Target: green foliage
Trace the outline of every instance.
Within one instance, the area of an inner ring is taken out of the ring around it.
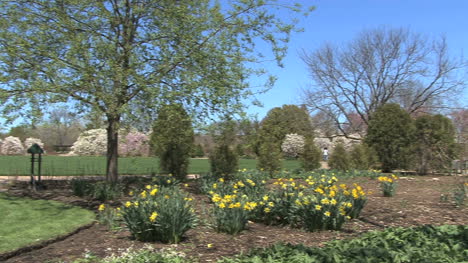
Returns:
[[[203,148],[201,144],[197,144],[192,148],[191,157],[192,158],[197,158],[204,157],[205,155]]]
[[[359,143],[361,144],[357,144],[353,145],[349,154],[351,166],[352,169],[361,170],[367,170],[375,166],[375,165],[378,161],[377,159],[377,155],[373,149],[363,143]]]
[[[77,178],[71,180],[71,187],[74,195],[81,197],[88,197],[104,202],[110,200],[114,200],[122,195],[123,190],[123,186],[118,183],[112,183],[100,181],[99,182],[83,179],[75,179]]]
[[[160,166],[163,171],[169,174],[173,174],[178,180],[184,180],[187,174],[189,162],[190,154],[192,150],[194,138],[194,133],[191,119],[181,104],[172,104],[164,106],[159,110],[158,117],[154,124],[151,139],[151,143],[154,152],[160,159]]]
[[[274,143],[267,140],[266,142],[262,143],[259,149],[259,156],[257,160],[257,168],[261,170],[268,171],[271,177],[274,173],[279,171],[281,168],[281,157],[282,155],[278,145]]]
[[[409,114],[397,104],[386,104],[377,109],[370,119],[367,134],[365,138],[365,142],[376,151],[382,166],[383,172],[391,172],[391,170],[399,168],[406,168],[408,165],[410,157],[410,148],[413,140],[414,128],[413,122]]]
[[[351,167],[351,162],[347,152],[342,143],[338,143],[333,150],[333,151],[330,155],[328,163],[329,167],[333,169],[341,170],[346,171],[344,170],[349,170]]]
[[[238,169],[238,156],[232,148],[236,139],[236,123],[228,118],[229,119],[225,120],[218,125],[218,129],[214,131],[214,137],[217,144],[213,152],[210,156],[211,171],[214,176],[219,178],[223,177],[230,178]]]
[[[457,154],[457,146],[455,142],[455,129],[450,119],[439,114],[437,115],[426,115],[418,117],[415,121],[415,132],[412,152],[417,172],[420,174],[426,174],[431,169],[440,169],[449,167],[452,160],[456,158]]]
[[[271,143],[278,147],[278,151],[281,151],[281,145],[285,138],[286,134],[291,134],[293,133],[304,136],[304,138],[313,137],[314,135],[313,131],[314,131],[310,117],[306,109],[295,105],[284,105],[281,107],[277,107],[270,110],[262,121],[258,136],[260,145],[267,143]]]
[[[468,255],[468,245],[466,241],[468,236],[468,227],[451,225],[437,226],[428,225],[412,228],[389,228],[383,231],[369,232],[358,238],[349,240],[340,240],[327,243],[325,247],[306,247],[302,245],[276,244],[270,247],[254,249],[250,253],[233,258],[225,258],[218,263],[272,263],[289,262],[293,263],[314,262],[325,262],[334,263],[347,262],[351,263],[372,262],[392,263],[397,262],[465,262]]]
[[[288,16],[278,17],[270,7],[275,1],[242,1],[214,3],[210,0],[164,1],[129,1],[124,4],[116,4],[112,1],[91,1],[28,0],[18,2],[1,0],[0,39],[8,39],[8,43],[0,43],[0,63],[4,72],[0,94],[0,110],[11,120],[19,116],[38,117],[43,109],[47,109],[48,104],[66,102],[82,110],[106,117],[108,132],[108,179],[115,182],[118,178],[117,169],[118,130],[122,122],[147,123],[154,117],[153,109],[172,101],[179,101],[202,117],[222,111],[241,111],[242,100],[251,93],[247,81],[250,75],[261,76],[264,71],[254,62],[266,59],[255,48],[255,43],[259,40],[272,49],[266,51],[280,64],[286,53],[289,35],[296,30],[296,16],[288,20]],[[280,7],[293,13],[300,12],[302,8],[293,4]],[[267,78],[265,86],[271,86],[272,78]]]
[[[160,263],[190,263],[194,262],[190,259],[187,259],[184,254],[171,249],[161,250],[157,250],[153,248],[149,247],[144,247],[146,248],[136,250],[132,248],[130,248],[118,255],[112,255],[105,258],[99,258],[95,256],[90,254],[86,254],[85,258],[74,261],[71,263],[147,263],[151,262]]]
[[[135,239],[142,241],[160,241],[166,243],[178,243],[182,240],[184,233],[195,226],[196,218],[191,203],[191,198],[177,187],[159,187],[155,185],[152,186],[148,185],[130,201],[127,201],[121,209],[122,216],[125,224]]]
[[[320,149],[316,146],[312,138],[308,137],[310,138],[306,138],[305,143],[304,150],[300,157],[301,165],[302,169],[306,171],[311,171],[320,168],[321,166],[320,162],[321,158],[321,153]]]
[[[218,145],[210,156],[211,173],[218,178],[225,177],[229,178],[237,171],[238,167],[238,157],[234,151],[227,145]]]

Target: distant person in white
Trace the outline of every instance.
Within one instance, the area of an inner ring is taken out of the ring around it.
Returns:
[[[323,150],[323,161],[328,161],[328,149],[325,147]]]

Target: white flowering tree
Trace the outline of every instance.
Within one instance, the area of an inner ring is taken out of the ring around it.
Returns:
[[[23,155],[25,150],[19,138],[17,137],[9,136],[4,139],[2,144],[1,147],[1,153],[4,155]]]
[[[24,142],[24,147],[26,152],[33,144],[38,144],[43,150],[44,148],[44,144],[41,140],[41,139],[30,137],[31,138],[27,138]]]
[[[71,155],[80,155],[91,156],[96,155],[101,156],[106,154],[107,148],[107,133],[105,129],[92,129],[81,133],[77,140],[73,145]]]
[[[281,146],[282,151],[288,156],[293,158],[297,158],[303,151],[304,150],[305,142],[304,136],[293,133],[294,134],[287,134],[285,137]]]

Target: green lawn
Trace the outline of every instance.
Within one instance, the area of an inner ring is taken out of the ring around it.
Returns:
[[[45,200],[34,200],[27,198],[23,198],[13,197],[0,193],[0,254],[9,251],[58,236],[63,235],[72,231],[79,227],[92,222],[95,218],[95,214],[90,211],[58,202]]]
[[[50,156],[44,155],[42,165],[42,175],[49,176],[92,175],[105,175],[106,157],[57,156]],[[159,172],[158,159],[147,157],[136,157],[132,158],[119,158],[119,173],[133,175],[146,175]],[[0,175],[30,175],[30,156],[0,156]],[[201,174],[209,172],[210,168],[208,159],[191,159],[189,170],[189,174]],[[256,160],[250,159],[241,159],[239,163],[239,168],[256,169]],[[299,161],[294,160],[283,160],[283,169],[291,170],[300,167]]]

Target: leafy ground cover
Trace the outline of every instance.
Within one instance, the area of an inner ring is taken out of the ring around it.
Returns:
[[[0,193],[0,209],[1,213],[0,220],[0,253],[4,253],[28,245],[71,232],[81,226],[91,223],[95,218],[95,214],[91,211],[59,202],[47,200],[35,200],[27,198],[14,197]]]
[[[451,176],[435,177],[431,176],[417,177],[401,177],[398,184],[394,197],[384,197],[380,183],[374,175],[365,177],[351,177],[339,178],[341,182],[350,185],[357,182],[367,193],[367,203],[358,218],[347,221],[339,231],[328,231],[308,232],[302,229],[286,225],[268,225],[257,222],[248,222],[245,230],[236,235],[230,235],[216,231],[215,223],[210,212],[213,208],[213,203],[207,195],[200,192],[197,180],[188,182],[188,186],[183,186],[193,200],[195,211],[199,219],[198,226],[188,231],[183,239],[177,246],[158,242],[142,242],[132,239],[132,234],[123,228],[119,231],[111,230],[102,225],[96,225],[80,232],[67,239],[51,244],[44,248],[19,255],[9,259],[5,262],[71,262],[88,255],[88,258],[104,257],[125,252],[130,248],[138,249],[149,246],[150,250],[173,249],[177,255],[171,259],[163,262],[215,262],[223,257],[231,258],[241,253],[248,254],[252,248],[265,248],[281,242],[310,248],[325,247],[327,242],[337,240],[352,239],[374,230],[385,230],[390,227],[416,227],[428,224],[435,225],[468,225],[468,206],[456,206],[453,201],[440,198],[450,194],[460,182],[466,182],[467,177]],[[19,183],[8,191],[12,194],[24,195],[28,194],[38,198],[55,199],[70,203],[80,202],[97,211],[99,203],[90,203],[71,194],[69,182],[53,182],[47,191],[32,194],[27,190],[27,186]],[[400,238],[390,238],[391,235],[398,236],[400,232],[396,231],[381,236],[380,240],[390,244],[392,240],[401,245]],[[130,253],[132,257],[151,258],[159,258],[142,251],[143,255]],[[442,230],[443,233],[455,233],[450,230]],[[410,233],[407,237],[416,237],[415,233]],[[127,262],[117,260],[108,262]],[[273,179],[268,184],[273,185]],[[185,260],[179,259],[181,255]]]
[[[47,176],[70,176],[93,175],[105,175],[105,157],[65,156],[44,156],[42,166],[42,175]],[[149,157],[129,157],[127,158],[119,158],[119,173],[130,175],[149,175],[153,173],[159,173],[158,159]],[[30,156],[0,156],[0,175],[30,175]],[[190,159],[189,174],[200,174],[209,172],[210,166],[208,159]],[[252,159],[241,159],[239,162],[239,169],[256,169],[256,160]],[[283,160],[283,169],[292,170],[301,166],[297,160]]]

